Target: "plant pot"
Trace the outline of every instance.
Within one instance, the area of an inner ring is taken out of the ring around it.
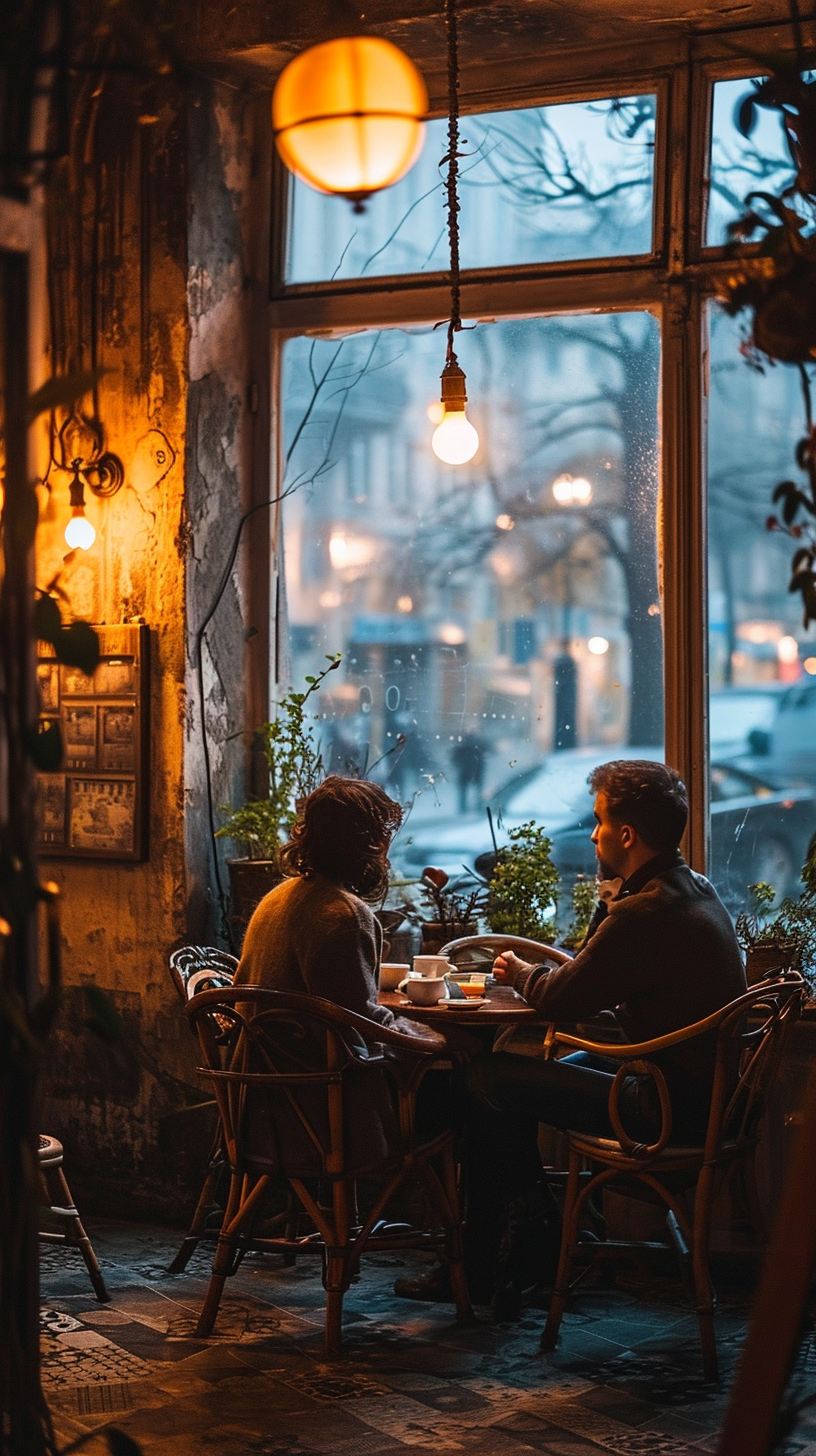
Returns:
[[[268,892],[281,882],[282,876],[276,861],[244,858],[227,860],[230,883],[230,898],[231,920],[241,940],[250,919],[256,907]]]
[[[449,926],[443,927],[441,922],[423,921],[421,927],[422,935],[421,954],[437,954],[444,945],[455,939],[478,934],[475,920],[463,926],[454,928]]]
[[[798,966],[799,958],[799,948],[794,942],[782,942],[777,944],[749,946],[746,950],[746,978],[749,986],[754,985],[769,975],[787,970]]]

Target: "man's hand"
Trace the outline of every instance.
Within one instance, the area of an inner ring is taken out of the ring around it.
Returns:
[[[523,961],[511,951],[505,951],[496,958],[493,965],[493,975],[497,982],[504,984],[510,981],[520,971],[533,969],[531,965]]]

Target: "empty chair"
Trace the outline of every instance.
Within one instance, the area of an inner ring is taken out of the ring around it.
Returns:
[[[172,952],[169,958],[169,967],[174,986],[185,1007],[191,997],[202,990],[223,989],[231,986],[238,963],[237,957],[215,947],[188,945]],[[208,1160],[206,1174],[189,1230],[168,1271],[173,1274],[182,1272],[202,1238],[215,1235],[207,1226],[214,1206],[218,1185],[223,1176],[226,1166],[221,1140],[220,1123],[216,1131]]]

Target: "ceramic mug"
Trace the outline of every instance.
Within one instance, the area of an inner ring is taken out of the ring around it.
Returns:
[[[418,955],[413,958],[413,968],[414,972],[425,978],[437,978],[449,973],[454,968],[445,956],[437,955]]]
[[[418,1005],[429,1006],[436,1004],[445,997],[446,990],[445,978],[441,977],[410,977],[402,981],[399,988],[411,1002]]]
[[[391,991],[396,990],[401,982],[409,976],[410,966],[406,963],[381,963],[379,973],[379,988],[384,991]]]

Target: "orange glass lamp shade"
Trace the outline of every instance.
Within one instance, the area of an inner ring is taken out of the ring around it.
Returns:
[[[361,210],[365,197],[397,182],[413,165],[423,146],[428,97],[423,78],[411,60],[393,43],[369,35],[326,41],[298,55],[284,69],[277,82],[272,101],[273,130],[278,151],[287,168],[320,192],[346,196]]]

